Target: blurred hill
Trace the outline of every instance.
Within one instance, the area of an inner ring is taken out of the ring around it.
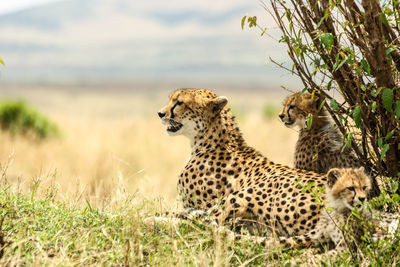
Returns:
[[[0,83],[124,83],[169,82],[188,81],[181,86],[201,86],[205,83],[232,85],[242,84],[261,87],[277,88],[282,84],[296,87],[297,82],[293,77],[271,64],[264,64],[269,56],[280,61],[285,61],[285,48],[272,38],[260,37],[260,32],[254,29],[241,31],[240,22],[243,15],[258,15],[260,19],[267,17],[257,1],[238,0],[226,1],[197,1],[193,0],[183,1],[178,0],[164,1],[159,0],[139,1],[113,0],[70,0],[52,3],[0,16],[0,54],[7,66],[0,70]],[[260,21],[264,25],[273,25],[272,21]],[[269,31],[274,35],[274,27]]]

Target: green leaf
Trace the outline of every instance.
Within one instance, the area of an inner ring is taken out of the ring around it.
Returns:
[[[362,84],[361,86],[361,90],[365,92],[367,87],[367,86]]]
[[[308,131],[309,130],[311,129],[313,117],[312,114],[308,114],[306,118],[306,123]]]
[[[333,80],[330,80],[327,85],[327,89],[328,91],[331,90]]]
[[[350,132],[348,135],[346,146],[350,148],[352,143],[352,136]]]
[[[356,124],[356,127],[359,128],[360,128],[362,119],[361,116],[361,108],[360,106],[356,106],[353,111],[353,118]]]
[[[352,48],[347,47],[343,47],[343,50],[347,51],[349,53],[354,56],[355,54],[354,50],[350,49]]]
[[[392,186],[392,191],[395,192],[396,192],[399,186],[399,183],[393,179],[391,184]]]
[[[317,27],[317,29],[320,28],[321,25],[323,21],[327,18],[327,14],[324,14],[324,15],[321,19],[317,25],[316,29]]]
[[[343,123],[344,119],[342,115],[339,115],[338,120],[339,118],[339,125],[343,126]]]
[[[342,54],[338,53],[335,60],[335,64],[334,64],[332,72],[334,72],[341,68],[343,65],[347,60],[348,59],[344,58],[340,61],[341,55]]]
[[[267,27],[265,27],[265,28],[261,34],[261,36],[263,36],[267,30]]]
[[[368,62],[366,61],[368,60],[362,59],[361,59],[360,63],[364,71],[368,73],[368,75],[371,75],[370,70],[370,66]]]
[[[255,16],[251,17],[248,17],[249,27],[250,28],[257,26],[257,17]]]
[[[286,12],[286,16],[288,21],[289,21],[293,20],[291,18],[292,15],[290,9],[287,9]]]
[[[3,60],[1,59],[3,58],[0,58],[0,62],[4,67],[5,65],[5,64]]]
[[[394,112],[398,120],[399,118],[400,120],[400,102],[398,99],[395,103]]]
[[[346,142],[343,146],[341,150],[341,153],[343,153],[343,151],[344,151],[346,147],[350,148],[352,143],[352,137],[351,133],[348,133],[346,136]]]
[[[280,37],[282,38],[278,41],[281,43],[284,42],[284,43],[288,43],[290,39],[287,35],[284,35]]]
[[[378,146],[381,150],[382,149],[383,143],[383,138],[379,138],[378,141]]]
[[[313,103],[315,98],[315,92],[317,91],[313,90],[311,94],[311,103]]]
[[[297,45],[293,45],[293,49],[294,53],[298,56],[296,57],[299,57],[301,52],[301,48]]]
[[[384,13],[380,13],[380,18],[383,24],[386,26],[388,25],[388,21],[385,14]]]
[[[354,62],[354,56],[352,55],[350,55],[346,58],[346,62],[350,64],[353,64]]]
[[[337,101],[335,99],[331,99],[330,101],[330,105],[333,109],[337,111],[338,109],[339,111],[339,107]]]
[[[386,154],[389,149],[389,144],[385,144],[382,149],[381,151],[381,155],[380,160],[384,160],[382,159],[384,158]]]
[[[386,141],[392,137],[395,131],[396,130],[393,130],[389,132],[386,136],[384,140],[385,141]]]
[[[332,34],[330,33],[324,33],[320,35],[320,37],[321,41],[329,52],[330,52],[332,47],[334,43],[334,39]]]
[[[334,65],[333,72],[334,72],[341,68],[344,64],[345,62],[346,64],[347,59],[346,58],[342,60],[336,67]]]
[[[393,90],[389,89],[384,89],[382,92],[382,101],[385,109],[389,112],[392,110],[393,99],[394,97]]]
[[[307,87],[303,88],[299,95],[300,96],[301,96],[305,93],[307,92],[307,88],[305,88]]]
[[[247,16],[244,16],[241,21],[241,25],[242,31],[244,28],[244,24],[246,20]]]
[[[375,113],[376,109],[376,105],[377,105],[375,100],[372,104],[372,112]]]
[[[400,196],[397,194],[393,194],[392,198],[395,204],[396,202],[399,203],[400,201]],[[392,191],[395,192],[395,190]]]
[[[322,110],[322,109],[324,106],[326,102],[326,99],[324,98],[319,107],[318,110]]]
[[[396,46],[392,46],[386,49],[386,55],[390,55],[393,51],[395,51],[397,47]]]

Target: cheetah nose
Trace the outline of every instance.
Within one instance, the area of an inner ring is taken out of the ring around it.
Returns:
[[[364,202],[366,198],[364,197],[363,197],[359,198],[359,200],[360,202]]]
[[[279,114],[279,117],[282,121],[284,117],[284,114]]]
[[[161,118],[163,118],[166,114],[167,113],[158,112],[158,116]]]

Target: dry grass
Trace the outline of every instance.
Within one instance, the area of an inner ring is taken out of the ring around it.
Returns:
[[[100,206],[109,201],[121,187],[129,194],[138,194],[144,198],[161,198],[163,204],[171,207],[176,205],[176,187],[177,177],[190,153],[189,143],[185,137],[170,137],[166,135],[165,128],[156,117],[156,111],[167,102],[169,91],[132,93],[128,91],[91,91],[81,92],[77,90],[55,91],[40,88],[32,89],[3,90],[3,97],[12,98],[23,98],[43,112],[59,125],[63,132],[63,138],[36,143],[21,137],[12,138],[5,133],[0,133],[1,144],[0,149],[0,163],[4,164],[11,156],[11,163],[8,170],[8,182],[24,191],[30,188],[32,180],[40,178],[42,185],[51,184],[59,188],[59,198],[88,200],[94,205]],[[239,121],[240,126],[248,143],[258,149],[274,161],[286,164],[291,164],[297,133],[284,127],[277,118],[267,119],[262,115],[266,102],[278,106],[282,98],[274,95],[221,92],[231,99],[230,104]]]

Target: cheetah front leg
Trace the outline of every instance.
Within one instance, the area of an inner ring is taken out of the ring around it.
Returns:
[[[257,244],[262,245],[269,249],[273,249],[278,247],[297,248],[308,248],[316,244],[320,241],[316,237],[312,237],[306,234],[292,237],[283,237],[273,238],[250,235],[235,234],[235,239],[241,240],[250,241]]]
[[[308,248],[314,246],[323,242],[328,242],[330,239],[326,232],[326,228],[321,225],[321,221],[319,221],[314,230],[312,230],[305,234],[294,236],[288,237],[280,236],[276,238],[270,239],[266,239],[264,243],[266,247],[271,248],[277,247],[298,248]],[[332,230],[335,231],[335,229]]]
[[[195,221],[210,222],[210,217],[208,213],[202,210],[190,208],[180,212],[165,212],[161,215],[148,217],[144,219],[144,223],[147,224],[158,223],[172,225],[176,225],[183,222],[188,221]]]

